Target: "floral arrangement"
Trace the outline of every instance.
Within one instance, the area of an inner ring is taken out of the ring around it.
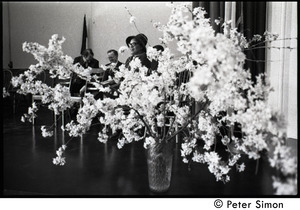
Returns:
[[[225,182],[230,180],[228,173],[235,165],[238,171],[244,171],[245,163],[239,163],[242,154],[246,155],[251,159],[258,159],[272,148],[275,147],[273,154],[268,152],[269,164],[280,171],[280,176],[286,178],[284,180],[274,176],[274,185],[277,194],[295,194],[297,190],[297,158],[291,156],[290,149],[285,145],[286,137],[284,119],[268,105],[268,95],[272,89],[262,75],[258,75],[256,85],[252,82],[249,70],[244,69],[245,57],[244,51],[254,49],[261,42],[269,42],[277,39],[278,35],[267,32],[262,36],[256,35],[249,42],[236,28],[230,29],[230,23],[223,23],[224,33],[215,34],[209,20],[204,17],[205,11],[200,8],[195,8],[192,12],[194,16],[192,21],[183,15],[190,10],[185,6],[174,8],[167,25],[162,27],[165,42],[176,40],[179,51],[188,58],[189,63],[197,63],[197,65],[187,65],[193,76],[188,84],[189,93],[195,100],[207,104],[205,109],[200,112],[197,123],[198,128],[182,145],[182,155],[186,163],[190,160],[201,163],[206,163],[210,172],[215,175],[217,181],[221,180]],[[218,142],[224,145],[224,151],[217,152],[215,147]]]
[[[185,163],[195,162],[207,164],[209,171],[216,176],[216,181],[229,182],[229,171],[235,167],[240,172],[244,170],[246,166],[241,160],[242,154],[255,161],[266,154],[271,166],[277,169],[279,173],[273,177],[273,186],[276,190],[275,194],[297,194],[297,158],[291,156],[290,148],[285,145],[286,137],[284,119],[267,104],[268,94],[272,89],[264,75],[258,75],[256,83],[251,81],[250,71],[244,68],[246,58],[243,51],[254,49],[259,42],[267,42],[276,40],[278,35],[267,32],[262,36],[258,35],[254,36],[252,40],[248,40],[234,28],[230,29],[230,22],[223,23],[224,33],[214,33],[210,20],[204,17],[205,11],[200,8],[195,8],[192,12],[185,4],[173,6],[169,21],[165,26],[155,22],[155,27],[162,32],[161,42],[167,48],[161,53],[151,47],[147,47],[147,55],[149,59],[158,61],[158,68],[149,75],[146,67],[142,66],[140,60],[136,59],[130,63],[130,68],[121,65],[120,70],[115,73],[116,82],[120,82],[117,98],[95,99],[92,94],[86,93],[82,100],[83,106],[78,110],[77,121],[72,121],[61,129],[68,131],[71,137],[79,136],[87,132],[92,124],[92,120],[97,117],[101,124],[105,125],[98,135],[98,141],[105,143],[109,140],[109,136],[115,133],[119,133],[117,147],[121,148],[126,144],[136,141],[144,141],[145,149],[154,144],[172,141],[176,135],[185,134],[182,145],[181,154]],[[73,64],[73,59],[63,54],[61,46],[65,38],[59,39],[57,35],[53,35],[47,48],[36,43],[24,43],[23,50],[32,54],[40,63],[30,66],[28,71],[12,79],[13,86],[18,88],[19,93],[25,94],[29,93],[42,95],[42,104],[48,104],[49,109],[53,110],[56,114],[71,107],[72,101],[67,88],[58,84],[54,87],[50,87],[40,81],[33,79],[44,70],[49,70],[51,77],[69,78],[74,71],[88,81],[92,79],[88,70]],[[66,161],[63,155],[67,147],[67,143],[59,148],[57,152],[57,157],[52,160],[55,165],[64,165]],[[36,118],[37,105],[33,104],[28,113],[23,116],[22,120]],[[180,56],[175,57],[167,46],[172,41],[176,41]],[[109,87],[104,87],[99,83],[94,86],[104,93],[110,91]],[[190,79],[179,83],[178,75],[186,74]],[[43,137],[51,136],[52,133],[42,126]],[[191,104],[198,103],[201,107],[193,114]],[[134,23],[135,18],[132,14],[129,22]],[[193,15],[193,20],[188,15],[191,11]],[[217,144],[222,146],[216,150]],[[97,116],[102,112],[101,118]]]

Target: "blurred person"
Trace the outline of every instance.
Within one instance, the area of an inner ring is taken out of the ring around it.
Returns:
[[[158,66],[158,61],[153,59],[151,62],[151,70],[157,70]],[[156,45],[152,47],[158,51],[158,52],[162,53],[164,51],[164,47],[160,45]]]
[[[129,48],[131,52],[131,56],[126,60],[125,65],[126,68],[130,68],[129,63],[135,58],[139,58],[141,62],[141,64],[149,69],[151,68],[151,61],[147,58],[146,49],[146,45],[148,41],[148,38],[143,34],[141,33],[135,36],[130,36],[126,38],[126,43]]]
[[[108,60],[111,62],[105,65],[107,68],[104,73],[103,79],[101,83],[104,86],[109,86],[111,89],[111,91],[107,93],[101,93],[101,92],[95,97],[96,99],[101,98],[102,100],[104,95],[107,97],[114,98],[118,97],[118,89],[120,85],[120,83],[116,83],[114,79],[115,77],[115,72],[120,70],[119,69],[119,68],[123,63],[118,60],[118,53],[116,50],[112,49],[107,51]]]
[[[86,49],[82,52],[81,56],[79,56],[75,58],[73,63],[76,64],[80,65],[85,68],[91,67],[92,68],[99,68],[99,62],[98,60],[94,58],[94,54],[92,50],[93,49]],[[70,91],[72,96],[80,96],[80,90],[85,86],[86,82],[86,81],[80,78],[77,74],[73,73],[72,75],[70,87]]]

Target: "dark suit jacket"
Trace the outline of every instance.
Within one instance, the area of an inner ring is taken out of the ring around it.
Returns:
[[[93,58],[89,63],[84,62],[83,57],[81,56],[79,56],[75,58],[73,63],[75,64],[78,63],[85,68],[89,67],[94,68],[99,68],[99,62],[98,60]]]
[[[75,73],[73,73],[71,81],[70,91],[72,96],[77,95],[78,95],[81,88],[85,85],[86,81],[77,76]],[[75,64],[78,63],[85,68],[89,67],[94,68],[99,68],[99,62],[98,60],[93,58],[89,63],[84,62],[83,57],[81,56],[75,58],[73,63]]]
[[[125,63],[125,67],[127,68],[129,67],[129,63],[134,59],[132,58],[138,57],[140,59],[142,66],[144,66],[148,68],[151,68],[151,62],[147,57],[146,53],[143,53],[135,56],[131,56],[127,59]]]
[[[104,74],[103,81],[108,80],[108,78],[110,75],[113,79],[114,77],[114,71],[112,70],[118,71],[120,66],[123,64],[122,62],[118,61],[115,67],[113,68],[115,69],[110,69],[106,70]],[[112,63],[109,63],[104,66],[108,66]]]

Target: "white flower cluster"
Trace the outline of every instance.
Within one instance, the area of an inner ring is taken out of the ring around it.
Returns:
[[[120,54],[121,54],[129,50],[130,49],[126,46],[121,46],[118,51]]]
[[[56,152],[57,156],[56,158],[53,158],[53,164],[57,165],[61,165],[61,166],[65,165],[66,161],[64,156],[63,158],[64,151],[66,150],[66,145],[62,145]]]
[[[278,39],[279,35],[280,34],[269,32],[270,31],[265,31],[265,33],[263,35],[265,36],[265,40],[268,41],[273,41],[277,39]]]
[[[69,56],[63,54],[62,48],[62,44],[65,40],[65,38],[60,39],[57,34],[54,34],[49,41],[48,48],[36,43],[29,43],[25,42],[22,49],[26,52],[31,53],[38,62],[38,63],[29,67],[29,69],[22,74],[12,78],[11,82],[14,88],[16,86],[18,94],[27,94],[40,95],[42,104],[48,105],[49,109],[54,111],[56,115],[72,106],[74,102],[71,99],[69,88],[57,83],[54,88],[47,85],[42,80],[38,79],[38,75],[48,70],[51,78],[69,79],[72,73],[76,73],[82,78],[86,80],[91,80],[90,69],[85,69],[81,66],[77,64],[73,65],[73,59]],[[24,121],[27,119],[31,122],[32,118],[36,117],[37,106],[34,104],[32,108],[29,108],[28,113],[23,116],[21,120]],[[43,128],[42,131],[43,136],[48,136],[48,134]]]
[[[159,58],[160,52],[156,49],[150,46],[148,47],[147,48],[147,56],[149,60],[158,60]]]
[[[129,23],[130,22],[132,24],[136,21],[136,17],[132,16],[131,15]]]
[[[30,53],[31,53],[38,62],[39,70],[48,70],[52,78],[59,76],[59,78],[64,79],[69,78],[71,73],[74,69],[73,60],[70,56],[64,55],[62,49],[62,45],[65,40],[64,36],[60,39],[57,34],[54,34],[49,41],[48,46],[48,48],[45,47],[37,43],[26,43],[28,42],[23,43],[23,51]]]
[[[276,190],[275,195],[297,195],[298,190],[297,187],[297,178],[287,178],[287,180],[283,182],[281,179],[274,176],[273,177],[273,188],[277,189]]]
[[[285,145],[277,144],[274,149],[273,156],[269,157],[270,165],[275,168],[280,172],[278,176],[273,176],[273,186],[276,190],[275,194],[282,195],[282,194],[286,195],[291,194],[297,194],[297,159],[294,155],[292,157],[291,148]]]
[[[154,138],[150,136],[151,137],[147,137],[145,138],[144,147],[146,149],[150,146],[155,144],[155,142],[156,142]]]
[[[38,109],[36,104],[37,103],[33,102],[31,107],[28,107],[28,112],[22,115],[24,116],[21,117],[21,121],[24,122],[27,120],[30,122],[32,122],[33,119],[37,117],[36,113]]]
[[[223,180],[221,181],[228,182],[230,179],[231,178],[227,175],[230,170],[229,166],[223,161],[221,159],[217,153],[212,151],[213,152],[205,152],[204,157],[204,161],[207,162],[209,166],[208,167],[209,171],[215,175],[217,181]]]
[[[181,148],[182,146],[181,155],[183,158],[183,162],[187,163],[188,161],[187,156],[192,154],[193,150],[196,147],[197,143],[196,145],[196,140],[195,138],[190,141],[186,141],[185,143],[182,143]],[[195,157],[196,158],[199,158],[199,163],[200,161],[200,156],[194,155],[194,161],[196,161]]]
[[[54,111],[56,115],[59,115],[59,113],[66,110],[72,106],[74,102],[71,99],[71,95],[68,87],[57,84],[51,92],[45,93],[43,94],[42,101],[44,103],[50,103],[48,106],[49,109]]]
[[[236,156],[227,162],[222,160],[215,151],[212,151],[212,146],[216,144],[217,136],[221,136],[221,142],[226,146],[233,144],[235,149],[251,158],[256,159],[260,158],[263,151],[268,151],[271,144],[277,144],[281,145],[285,137],[284,123],[279,115],[270,108],[267,102],[268,95],[272,89],[268,83],[264,84],[263,75],[257,76],[255,85],[251,80],[251,76],[250,71],[244,69],[245,57],[243,50],[255,49],[259,42],[271,41],[277,39],[279,35],[267,32],[262,36],[258,35],[254,36],[252,40],[247,41],[245,37],[234,28],[230,27],[230,22],[223,23],[224,33],[215,33],[211,26],[210,21],[204,17],[205,11],[199,7],[193,10],[194,19],[190,19],[185,15],[188,11],[187,7],[174,7],[167,26],[159,26],[163,31],[163,43],[167,45],[171,41],[176,40],[179,51],[193,64],[189,70],[193,72],[193,76],[187,84],[191,95],[195,100],[207,104],[204,110],[200,112],[198,120],[199,138],[205,142],[203,155],[198,148],[198,140],[196,144],[193,137],[189,141],[182,144],[182,154],[184,157],[184,162],[188,162],[186,158],[192,154],[192,160],[198,162],[207,163],[210,171],[215,174],[217,180],[228,181],[229,179],[228,174],[229,168],[236,164],[238,171],[243,171],[245,166],[236,162],[240,157]],[[297,165],[292,158],[285,159],[281,156],[277,159],[273,159],[273,165],[280,165],[280,169],[289,174],[296,174],[295,169]],[[279,164],[284,160],[295,166],[291,169]],[[182,63],[188,63],[188,61],[184,61],[177,59]],[[233,132],[237,125],[238,132]],[[271,137],[277,136],[277,139]]]
[[[44,125],[42,126],[41,127],[42,135],[45,139],[45,137],[49,137],[53,136],[53,131],[49,130],[47,130],[45,125]]]
[[[81,108],[78,111],[77,118],[77,122],[76,124],[73,120],[65,126],[65,130],[68,131],[70,136],[80,136],[86,132],[87,131],[88,131],[91,125],[93,118],[97,115],[98,111],[97,107],[95,103],[96,101],[93,96],[92,94],[88,93],[87,92],[82,100],[83,104]]]
[[[198,130],[202,132],[201,137],[201,139],[205,142],[204,149],[206,150],[210,150],[212,145],[214,145],[216,137],[216,136],[219,132],[219,129],[217,125],[213,122],[213,118],[203,111],[201,111],[199,115],[198,122]]]
[[[206,152],[205,152],[202,154],[196,150],[193,154],[192,160],[199,163],[206,163],[208,166],[209,171],[215,175],[216,179],[216,181],[222,181],[225,183],[231,180],[228,174],[231,168],[231,165],[229,165],[224,161],[221,158],[218,153],[214,151]]]

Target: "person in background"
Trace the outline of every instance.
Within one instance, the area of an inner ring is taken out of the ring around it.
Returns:
[[[152,60],[151,63],[151,69],[153,70],[157,70],[158,66],[158,61],[156,60]],[[158,52],[162,53],[164,51],[164,47],[160,45],[156,45],[152,47],[155,48]]]
[[[99,68],[99,62],[98,60],[94,58],[94,54],[92,50],[93,49],[86,49],[82,52],[81,56],[79,56],[75,58],[73,63],[76,64],[80,65],[85,68],[91,67],[92,68]],[[85,86],[86,82],[86,81],[80,78],[77,74],[73,73],[72,75],[70,87],[70,91],[72,96],[80,96],[80,90]]]
[[[146,49],[146,45],[148,41],[148,38],[142,33],[135,36],[130,36],[126,38],[126,43],[129,48],[131,52],[131,56],[126,60],[125,65],[126,68],[130,68],[129,64],[135,57],[139,58],[143,66],[144,66],[150,69],[151,67],[151,61],[147,58]]]
[[[105,81],[109,79],[109,75],[112,78],[114,78],[114,73],[119,70],[119,68],[123,63],[118,60],[118,52],[116,50],[112,49],[107,51],[108,58],[110,62],[111,63],[109,63],[105,65],[108,69],[105,72],[104,76],[103,81]]]
[[[87,68],[89,67],[94,68],[99,68],[99,62],[98,60],[94,58],[94,54],[92,50],[93,49],[86,49],[82,51],[81,56],[76,57],[73,62],[73,64],[81,65],[82,67]],[[71,77],[70,86],[70,90],[71,96],[83,96],[84,91],[85,91],[86,80],[82,79],[75,73],[73,73]],[[77,103],[76,102],[70,110],[70,114],[71,120],[75,120],[76,118],[77,112],[78,114],[79,104]]]
[[[114,78],[116,70],[117,71],[119,71],[119,68],[123,63],[118,60],[118,53],[116,50],[112,49],[107,51],[107,55],[110,62],[104,66],[108,67],[104,73],[102,84],[105,86],[111,86],[109,87],[113,90],[111,92],[105,93],[104,94],[107,97],[114,98],[118,97],[118,93],[117,91],[120,85],[120,84],[115,82]],[[100,93],[101,94],[98,94],[96,98],[103,98],[103,94]]]

